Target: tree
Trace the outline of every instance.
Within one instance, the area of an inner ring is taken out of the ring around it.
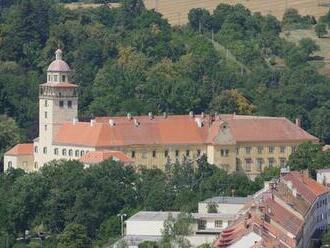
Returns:
[[[2,115],[0,115],[0,171],[2,171],[4,153],[10,148],[16,144],[21,140],[21,136],[20,131],[16,124],[15,120],[9,117]]]
[[[323,234],[321,238],[321,242],[322,246],[319,247],[326,247],[330,245],[330,231],[329,229],[324,233]]]
[[[191,9],[188,15],[189,24],[193,29],[201,32],[205,30],[211,30],[212,26],[212,18],[210,14],[206,9],[196,8],[195,9]]]
[[[306,53],[306,54],[310,55],[316,51],[319,51],[320,49],[319,45],[316,44],[315,41],[310,38],[304,38],[299,41],[299,47],[303,49]]]
[[[138,245],[138,248],[159,248],[159,246],[157,242],[155,241],[145,241],[141,243]]]
[[[212,100],[210,104],[209,110],[212,112],[223,113],[229,113],[246,114],[250,114],[254,112],[255,110],[255,106],[246,98],[243,95],[240,91],[236,89],[231,89],[233,90],[226,90],[217,96],[215,96]]]
[[[77,224],[70,224],[68,225],[67,225],[62,234],[60,236],[59,235],[57,248],[86,248],[91,247],[91,244],[89,238],[88,238],[86,233],[86,229],[83,225]]]
[[[319,23],[315,25],[315,33],[317,34],[318,38],[321,38],[328,33],[326,24],[322,23]]]

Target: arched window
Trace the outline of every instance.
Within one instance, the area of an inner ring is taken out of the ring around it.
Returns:
[[[11,168],[12,168],[12,161],[9,161],[8,164],[8,169]]]
[[[82,157],[84,155],[84,151],[81,151],[80,154]]]
[[[43,154],[47,154],[47,147],[44,147],[43,150]]]
[[[58,155],[58,148],[55,148],[54,151],[54,155]]]
[[[65,156],[67,155],[67,150],[66,149],[62,149],[62,155]]]
[[[75,157],[79,157],[79,152],[80,154],[79,150],[75,150]]]
[[[66,76],[64,75],[62,75],[62,82],[65,82],[66,80]]]
[[[71,148],[68,153],[69,156],[71,157],[73,154],[73,150]]]

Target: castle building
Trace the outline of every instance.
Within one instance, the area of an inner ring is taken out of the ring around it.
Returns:
[[[58,49],[56,53],[56,58],[49,66],[47,72],[47,82],[39,85],[39,137],[35,139],[33,144],[19,144],[4,154],[4,168],[22,168],[28,171],[37,170],[50,161],[60,159],[80,160],[87,164],[93,164],[97,161],[107,158],[149,167],[164,168],[166,163],[187,160],[194,161],[204,154],[207,156],[209,162],[225,169],[229,172],[241,171],[253,177],[262,171],[266,167],[285,166],[290,154],[295,150],[297,145],[307,141],[318,142],[318,138],[311,135],[301,128],[297,120],[295,124],[282,117],[243,116],[234,114],[214,115],[196,115],[191,112],[187,115],[170,115],[154,116],[151,112],[146,116],[134,116],[130,115],[118,117],[98,117],[88,122],[78,122],[78,95],[77,86],[70,81],[71,68],[62,58],[62,51]]]

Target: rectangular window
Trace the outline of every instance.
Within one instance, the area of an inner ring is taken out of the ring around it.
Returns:
[[[156,156],[156,151],[152,151],[152,157],[155,158]]]
[[[249,159],[245,159],[245,168],[247,172],[250,172],[251,170],[252,163],[252,159],[248,158]]]
[[[239,151],[240,149],[238,146],[236,149],[236,154],[239,155]]]
[[[229,153],[229,150],[227,149],[221,149],[220,152],[222,157],[228,157]]]
[[[47,131],[47,125],[44,126],[45,131]]]
[[[46,99],[44,102],[44,106],[47,107],[48,107],[48,101]]]
[[[190,155],[190,150],[186,150],[186,156],[189,157]]]
[[[286,158],[280,158],[280,165],[281,167],[285,167],[286,165]]]
[[[201,154],[201,150],[198,149],[197,152],[197,153],[198,158]]]
[[[35,153],[38,153],[38,146],[35,146],[34,149]]]
[[[197,220],[198,224],[198,229],[201,230],[205,230],[206,228],[206,220],[199,219]]]
[[[256,165],[258,171],[261,171],[263,166],[263,159],[261,158],[257,158]]]
[[[43,154],[47,154],[47,147],[44,147],[43,150]]]
[[[54,155],[58,155],[58,148],[54,148]]]
[[[179,157],[179,150],[176,150],[175,152],[175,156],[178,157]]]
[[[132,151],[131,153],[131,157],[134,158],[135,158],[135,151]]]
[[[58,80],[58,76],[56,75],[54,75],[54,81],[57,82]]]
[[[257,150],[258,148],[258,154],[261,154],[263,151],[263,147],[262,146],[258,146]]]
[[[64,106],[64,101],[60,100],[62,101],[59,101],[59,105],[62,109]]]
[[[275,161],[275,159],[274,158],[268,158],[268,164],[271,169],[274,165]]]
[[[273,153],[274,151],[274,146],[269,146],[269,153]]]
[[[168,150],[165,150],[164,155],[167,159],[168,155],[169,157]]]
[[[251,147],[245,147],[246,153],[246,154],[250,154],[251,152]]]
[[[283,153],[285,153],[286,147],[285,146],[281,146],[280,148],[280,152]]]
[[[221,220],[216,220],[215,223],[215,227],[218,228],[222,228],[223,226],[223,221]]]
[[[72,101],[68,101],[67,104],[68,104],[68,108],[72,108]]]
[[[65,82],[66,80],[66,76],[64,75],[62,75],[62,82]]]
[[[45,119],[47,119],[48,115],[47,117],[47,112],[44,112]]]
[[[295,145],[291,147],[291,150],[293,154],[296,150],[296,146]]]

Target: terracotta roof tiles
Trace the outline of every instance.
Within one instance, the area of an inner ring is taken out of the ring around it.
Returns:
[[[93,126],[86,122],[70,123],[64,124],[60,129],[55,138],[54,143],[59,144],[65,144],[82,145],[94,147],[105,147],[135,145],[171,144],[223,144],[243,142],[291,142],[318,141],[318,139],[303,130],[284,118],[277,118],[246,116],[228,115],[221,115],[216,118],[209,116],[202,117],[198,116],[192,117],[188,115],[174,115],[165,117],[161,116],[150,117],[148,116],[140,116],[130,119],[126,117],[97,117]],[[220,136],[220,131],[226,127],[225,135]]]
[[[18,144],[5,153],[5,155],[19,156],[20,155],[33,155],[33,144],[31,143],[24,143],[22,144]]]

